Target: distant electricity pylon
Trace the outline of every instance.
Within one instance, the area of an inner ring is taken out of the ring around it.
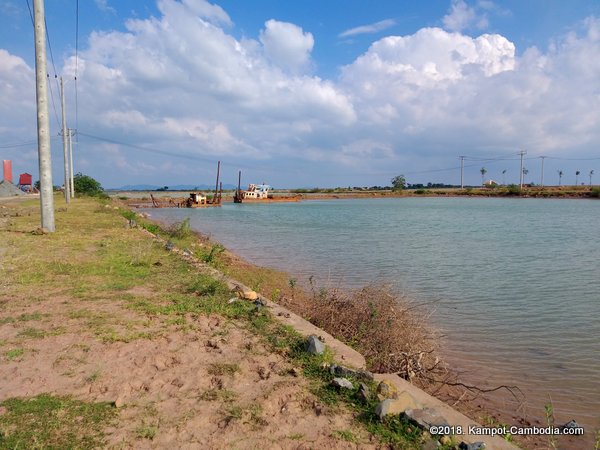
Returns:
[[[523,158],[526,153],[527,152],[523,150],[519,152],[520,154],[520,188],[524,187],[523,186],[524,173],[523,172]]]
[[[61,98],[62,118],[62,132],[64,164],[64,190],[65,200],[68,205],[70,202],[70,185],[68,147],[69,149],[69,139],[67,126],[66,119],[65,98],[64,93],[64,82],[62,76],[60,78],[60,94]]]

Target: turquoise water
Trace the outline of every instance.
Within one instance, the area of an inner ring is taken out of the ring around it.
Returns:
[[[234,252],[256,264],[288,271],[302,281],[311,276],[331,286],[347,285],[360,286],[375,281],[389,282],[399,291],[429,306],[432,322],[445,333],[444,357],[464,372],[463,379],[480,383],[518,385],[525,392],[531,410],[541,412],[550,395],[559,419],[575,419],[589,427],[600,428],[600,201],[576,200],[472,198],[401,198],[393,199],[310,201],[298,203],[224,205],[220,208],[151,210],[151,215],[158,220],[173,221],[190,217],[192,227],[223,243]]]

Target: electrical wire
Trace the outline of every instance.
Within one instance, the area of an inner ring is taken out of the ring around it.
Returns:
[[[194,155],[170,152],[165,150],[128,143],[109,138],[98,136],[83,132],[78,132],[79,135],[96,140],[114,144],[137,149],[151,153],[180,158],[211,163],[216,163],[217,160]],[[225,162],[221,162],[221,166],[226,166],[249,169],[260,171],[264,171],[266,169],[246,165],[234,164]]]
[[[25,147],[31,145],[36,145],[38,141],[36,140],[29,140],[31,141],[26,141],[17,143],[7,144],[0,145],[0,149],[7,149],[12,148]],[[54,140],[59,138],[59,136],[51,136],[50,138],[51,140],[55,139]]]

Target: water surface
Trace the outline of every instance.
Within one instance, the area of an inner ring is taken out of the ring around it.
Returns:
[[[516,384],[524,390],[533,409],[542,415],[543,405],[551,396],[558,418],[574,418],[591,428],[600,429],[600,201],[578,200],[471,198],[394,198],[389,199],[310,201],[298,203],[224,205],[220,208],[151,210],[152,216],[160,220],[172,221],[190,217],[192,227],[212,237],[255,264],[286,270],[304,281],[311,275],[332,285],[361,286],[375,280],[390,282],[400,291],[419,301],[427,302],[433,309],[432,320],[446,335],[444,357],[466,371],[464,377],[480,382],[484,379],[491,385]]]

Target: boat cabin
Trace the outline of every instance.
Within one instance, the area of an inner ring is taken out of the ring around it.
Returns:
[[[260,185],[250,184],[248,188],[244,193],[244,199],[265,199],[272,198],[272,192],[273,188],[269,185],[263,184]]]

